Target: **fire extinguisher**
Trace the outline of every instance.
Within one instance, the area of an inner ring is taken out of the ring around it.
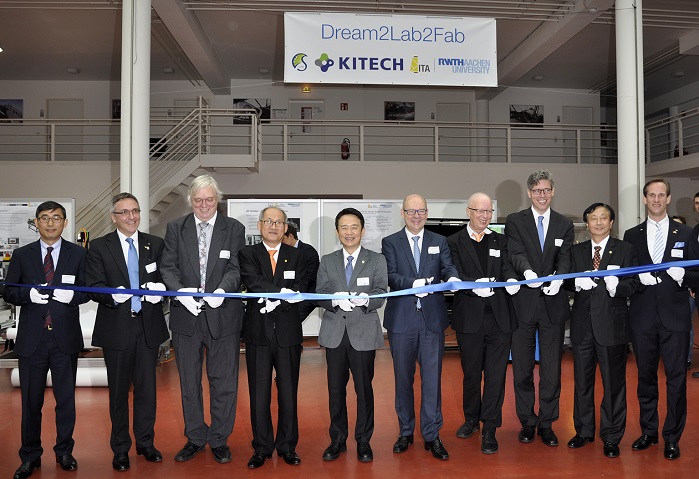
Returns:
[[[344,138],[341,144],[341,156],[342,160],[348,160],[350,157],[350,142],[349,138]]]

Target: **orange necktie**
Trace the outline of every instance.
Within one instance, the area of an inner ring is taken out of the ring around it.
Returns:
[[[478,233],[473,232],[471,235],[474,239],[477,242],[481,242],[482,239],[484,235],[484,232]]]
[[[276,269],[276,264],[277,264],[275,259],[274,256],[276,254],[277,250],[268,250],[269,255],[273,274],[274,276]]]

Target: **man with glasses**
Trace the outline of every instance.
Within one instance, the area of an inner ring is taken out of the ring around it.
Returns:
[[[133,384],[133,429],[137,453],[150,462],[162,462],[162,455],[154,445],[154,428],[156,417],[156,367],[159,347],[169,336],[163,313],[162,297],[156,294],[142,297],[123,293],[106,294],[92,293],[91,298],[98,306],[91,344],[102,348],[107,371],[109,394],[109,409],[112,427],[109,443],[114,454],[112,466],[115,471],[127,471],[130,467],[128,453],[132,444],[129,432],[129,390]],[[166,290],[159,271],[164,244],[162,238],[138,231],[142,212],[136,197],[129,193],[120,193],[113,197],[110,217],[117,230],[91,242],[86,262],[86,282],[89,287],[101,288]]]
[[[659,423],[658,414],[658,363],[662,359],[666,381],[666,399],[667,411],[662,433],[665,444],[664,457],[672,461],[680,457],[679,441],[685,427],[687,414],[686,381],[687,377],[686,364],[692,318],[687,306],[689,298],[688,287],[696,287],[699,282],[699,274],[696,270],[679,267],[670,268],[638,274],[641,284],[630,300],[631,337],[638,373],[637,393],[640,409],[641,436],[632,443],[632,451],[642,451],[657,443]],[[697,259],[697,238],[690,227],[670,220],[667,213],[667,208],[671,201],[670,184],[663,179],[651,179],[643,186],[643,199],[648,213],[646,221],[626,231],[623,240],[633,244],[639,265],[667,263],[678,261]]]
[[[567,291],[561,289],[562,280],[555,280],[548,283],[532,282],[521,288],[512,298],[516,311],[518,326],[512,337],[512,357],[516,411],[522,426],[518,438],[521,443],[533,442],[537,428],[543,443],[549,446],[558,446],[558,440],[552,428],[552,423],[558,419],[561,382],[561,359],[563,347],[565,322],[569,318],[570,309]],[[551,202],[554,196],[554,177],[548,170],[537,170],[527,178],[527,194],[532,204],[530,208],[508,215],[505,228],[510,260],[519,280],[528,280],[551,275],[569,273],[571,269],[570,251],[574,240],[574,228],[571,220],[551,209]],[[535,413],[535,397],[534,372],[537,335],[540,347],[539,372],[539,412]]]
[[[421,391],[420,426],[426,449],[437,459],[447,460],[449,456],[439,436],[443,421],[441,406],[441,372],[444,343],[444,331],[448,325],[447,309],[444,295],[440,292],[391,297],[387,301],[383,326],[387,329],[393,361],[395,380],[395,407],[399,423],[399,436],[393,447],[393,453],[404,453],[414,441],[415,416],[413,387],[416,363],[420,365]],[[388,283],[392,291],[423,287],[433,282],[448,281],[459,281],[457,271],[452,262],[446,237],[424,229],[428,214],[426,199],[413,193],[403,200],[401,215],[405,223],[405,228],[383,239],[382,250],[387,262]]]
[[[41,419],[48,371],[51,372],[55,402],[56,443],[53,449],[58,464],[65,471],[77,470],[78,464],[72,454],[74,443],[73,435],[76,417],[75,402],[75,384],[78,354],[83,347],[83,337],[79,317],[79,305],[89,301],[87,294],[59,287],[64,286],[85,286],[85,258],[86,250],[62,238],[62,233],[67,223],[65,208],[57,202],[47,201],[37,207],[34,223],[39,233],[39,240],[17,249],[13,252],[6,278],[8,284],[35,285],[31,287],[6,286],[2,295],[6,302],[21,307],[15,349],[18,359],[22,404],[22,445],[18,453],[22,463],[13,476],[14,479],[25,479],[41,466]],[[41,289],[48,284],[56,289]]]
[[[223,196],[215,179],[207,174],[194,179],[188,190],[187,201],[194,212],[168,223],[164,240],[165,246],[160,267],[163,280],[168,290],[186,293],[171,301],[170,326],[179,374],[187,444],[175,455],[175,462],[189,461],[209,443],[214,459],[221,464],[231,462],[231,453],[226,441],[233,430],[237,402],[240,341],[240,333],[242,328],[243,308],[241,300],[219,296],[194,297],[191,293],[239,293],[241,283],[238,253],[245,243],[243,225],[237,220],[217,213],[217,207]],[[202,390],[202,367],[205,356],[209,393],[211,424],[205,423]]]
[[[460,350],[463,375],[463,409],[465,421],[455,434],[460,438],[469,438],[483,425],[481,452],[485,454],[494,454],[499,450],[495,432],[502,424],[502,406],[504,401],[506,372],[511,343],[512,332],[518,324],[508,296],[508,292],[516,293],[520,286],[509,286],[507,292],[503,288],[491,288],[487,287],[456,291],[454,299],[452,321]],[[462,281],[489,282],[510,280],[516,276],[509,262],[506,237],[488,229],[493,214],[492,201],[485,193],[475,193],[468,200],[467,213],[469,221],[466,227],[448,238],[452,259]]]
[[[248,299],[243,328],[243,340],[246,345],[246,360],[250,400],[250,408],[254,453],[247,465],[252,469],[261,467],[274,451],[289,465],[300,465],[301,459],[295,451],[298,441],[297,396],[303,335],[298,300],[261,299]],[[257,225],[262,237],[262,242],[242,249],[239,254],[241,276],[248,293],[281,293],[306,292],[309,279],[306,265],[299,250],[282,242],[287,228],[287,214],[277,207],[271,206],[261,210]],[[271,416],[272,385],[272,368],[276,373],[278,415],[276,439]]]

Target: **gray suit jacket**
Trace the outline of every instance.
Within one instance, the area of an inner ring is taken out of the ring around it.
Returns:
[[[380,318],[377,312],[386,299],[370,299],[366,306],[356,306],[350,313],[332,305],[332,300],[323,300],[318,302],[320,307],[324,308],[318,340],[321,346],[332,348],[338,347],[346,330],[351,344],[354,350],[365,351],[383,348],[384,340]],[[386,293],[388,286],[387,268],[385,258],[380,254],[362,247],[356,261],[349,287],[346,282],[343,251],[339,250],[323,256],[318,270],[316,292],[323,294],[332,294],[338,292],[363,292],[370,295]]]
[[[164,240],[165,244],[160,270],[164,282],[168,290],[175,291],[185,287],[199,287],[200,281],[198,238],[194,215],[189,214],[168,223]],[[212,292],[220,287],[227,293],[239,292],[241,282],[238,255],[239,250],[244,247],[244,227],[240,222],[232,218],[219,214],[214,225],[208,257],[205,292]],[[170,329],[175,333],[191,336],[196,322],[205,317],[209,327],[212,337],[216,339],[242,331],[243,309],[241,300],[227,298],[219,308],[204,307],[205,312],[198,317],[193,315],[177,301],[171,301]]]

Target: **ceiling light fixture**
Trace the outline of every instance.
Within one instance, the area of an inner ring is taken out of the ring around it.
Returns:
[[[65,69],[70,74],[78,74],[80,73],[80,69],[75,67],[69,67]]]
[[[168,74],[173,74],[174,72],[174,68],[170,67],[167,67],[163,68],[163,73]]]
[[[0,41],[0,53],[4,51],[3,46],[2,48],[2,44]]]
[[[259,74],[263,75],[265,74],[269,74],[270,72],[269,68],[266,68],[262,67],[264,68],[259,68]]]
[[[544,77],[543,75],[534,75],[533,77],[532,75],[532,80],[535,81],[541,81],[545,78]]]
[[[676,71],[671,73],[671,77],[674,78],[682,78],[685,74],[685,72],[683,71]]]

